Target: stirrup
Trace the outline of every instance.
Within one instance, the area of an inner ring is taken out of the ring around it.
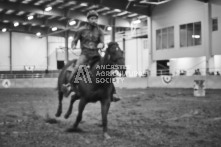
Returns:
[[[69,83],[67,84],[63,84],[62,86],[62,90],[64,94],[65,97],[68,97],[70,94],[72,90],[71,84]]]
[[[112,102],[116,102],[121,100],[122,99],[118,96],[114,96],[114,94],[111,100]]]

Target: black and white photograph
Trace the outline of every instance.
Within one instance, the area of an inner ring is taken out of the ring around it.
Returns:
[[[0,147],[221,147],[221,28],[221,0],[0,0]]]

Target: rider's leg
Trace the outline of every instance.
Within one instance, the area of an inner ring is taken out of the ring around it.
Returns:
[[[71,73],[68,79],[68,83],[65,85],[63,85],[63,90],[66,97],[69,96],[70,92],[71,94],[72,88],[73,88],[71,82],[72,84],[72,80],[76,73],[77,73],[79,66],[85,64],[87,62],[87,58],[86,56],[82,54],[82,55],[79,56],[79,58],[76,63],[72,69],[70,69],[68,70],[72,72]]]

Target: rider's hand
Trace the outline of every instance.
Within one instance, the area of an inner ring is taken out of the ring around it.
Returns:
[[[97,46],[98,49],[102,49],[104,47],[103,43],[99,43]]]
[[[70,48],[75,49],[76,49],[76,46],[75,45]]]
[[[76,49],[76,45],[72,42],[71,47],[72,49]]]

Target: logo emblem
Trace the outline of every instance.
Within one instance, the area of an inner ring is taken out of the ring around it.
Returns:
[[[161,76],[162,82],[167,85],[171,83],[172,81],[172,76],[170,75],[163,75],[165,76]]]
[[[10,80],[6,79],[2,81],[2,85],[4,88],[8,88],[12,85],[11,84]]]

